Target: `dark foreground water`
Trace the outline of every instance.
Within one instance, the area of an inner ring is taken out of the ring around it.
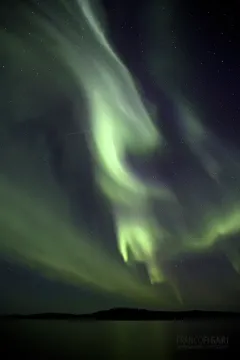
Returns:
[[[233,356],[236,360],[240,352],[240,323],[236,321],[200,321],[163,321],[145,322],[141,321],[133,322],[108,321],[90,322],[66,321],[59,320],[55,321],[43,320],[9,320],[1,322],[1,359],[14,358],[21,355],[34,359],[89,359],[94,358],[113,359],[159,359],[163,360],[177,358],[202,358],[206,359],[206,355],[221,358],[230,358],[230,352],[234,352]]]

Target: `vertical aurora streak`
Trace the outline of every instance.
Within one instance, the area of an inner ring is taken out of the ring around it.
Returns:
[[[161,182],[149,183],[137,176],[130,167],[127,161],[127,154],[133,153],[139,156],[153,153],[157,148],[161,152],[165,141],[164,136],[145,107],[131,75],[111,45],[92,2],[87,0],[76,0],[71,7],[64,1],[59,1],[63,11],[69,15],[70,21],[66,24],[61,16],[48,6],[42,6],[42,13],[36,17],[36,26],[48,40],[49,49],[72,77],[80,92],[84,92],[89,112],[89,118],[83,119],[90,130],[86,135],[91,153],[96,185],[110,206],[115,226],[117,245],[123,261],[113,260],[107,250],[96,246],[85,229],[80,235],[70,224],[70,219],[61,214],[57,214],[56,209],[49,210],[47,202],[35,201],[14,182],[8,182],[3,176],[0,183],[1,209],[0,225],[4,235],[0,241],[0,251],[4,254],[9,254],[45,272],[52,272],[63,279],[99,288],[103,290],[145,300],[154,303],[158,303],[158,296],[154,286],[142,284],[124,264],[132,261],[145,263],[151,284],[168,281],[163,270],[159,255],[163,251],[170,259],[182,252],[203,252],[240,231],[240,199],[236,188],[232,188],[225,175],[232,172],[239,180],[239,162],[224,147],[218,139],[205,128],[188,102],[181,95],[171,94],[179,113],[179,129],[189,149],[202,168],[202,176],[212,183],[221,198],[223,196],[222,207],[217,207],[208,197],[200,198],[197,192],[189,194],[190,200],[205,202],[204,215],[198,219],[193,209],[186,209],[186,204],[181,202],[171,187]],[[159,219],[154,211],[153,202],[164,209],[166,202],[171,212],[178,211],[183,220],[190,213],[191,217],[198,220],[199,224],[197,228],[188,227],[187,221],[182,223],[181,230],[173,220],[170,230],[164,223],[164,219]],[[228,251],[227,255],[237,272],[239,268],[239,259],[236,253]],[[75,116],[78,122],[83,122],[81,111],[76,104]]]

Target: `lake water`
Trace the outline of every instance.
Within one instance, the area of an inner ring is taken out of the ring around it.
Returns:
[[[5,354],[4,359],[17,354],[29,355],[33,359],[39,358],[46,359],[50,358],[63,359],[88,359],[92,358],[117,359],[168,359],[186,357],[187,354],[192,358],[204,358],[207,352],[224,359],[231,349],[239,352],[238,345],[240,341],[240,323],[231,321],[174,321],[138,321],[134,322],[120,321],[103,321],[95,322],[32,320],[11,321],[1,322],[1,338]]]

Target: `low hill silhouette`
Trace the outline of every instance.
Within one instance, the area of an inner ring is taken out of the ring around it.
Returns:
[[[105,310],[92,313],[79,315],[75,314],[61,313],[44,313],[24,315],[17,314],[5,315],[0,317],[6,319],[38,320],[74,320],[78,321],[85,320],[94,320],[109,321],[113,320],[120,321],[128,321],[169,320],[179,320],[212,319],[222,319],[227,318],[236,319],[240,320],[240,313],[236,312],[210,311],[195,310],[189,311],[154,311],[143,309],[119,308],[112,308],[114,309]]]

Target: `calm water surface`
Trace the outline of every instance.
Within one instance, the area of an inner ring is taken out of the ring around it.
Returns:
[[[181,321],[142,321],[132,322],[110,321],[93,322],[34,320],[20,320],[18,321],[6,321],[1,327],[4,350],[9,356],[14,352],[30,354],[35,358],[77,359],[97,358],[101,357],[105,359],[150,359],[154,358],[165,359],[180,358],[188,354],[195,357],[202,358],[207,351],[219,356],[225,356],[240,340],[240,324],[232,321],[189,321],[185,322]]]

